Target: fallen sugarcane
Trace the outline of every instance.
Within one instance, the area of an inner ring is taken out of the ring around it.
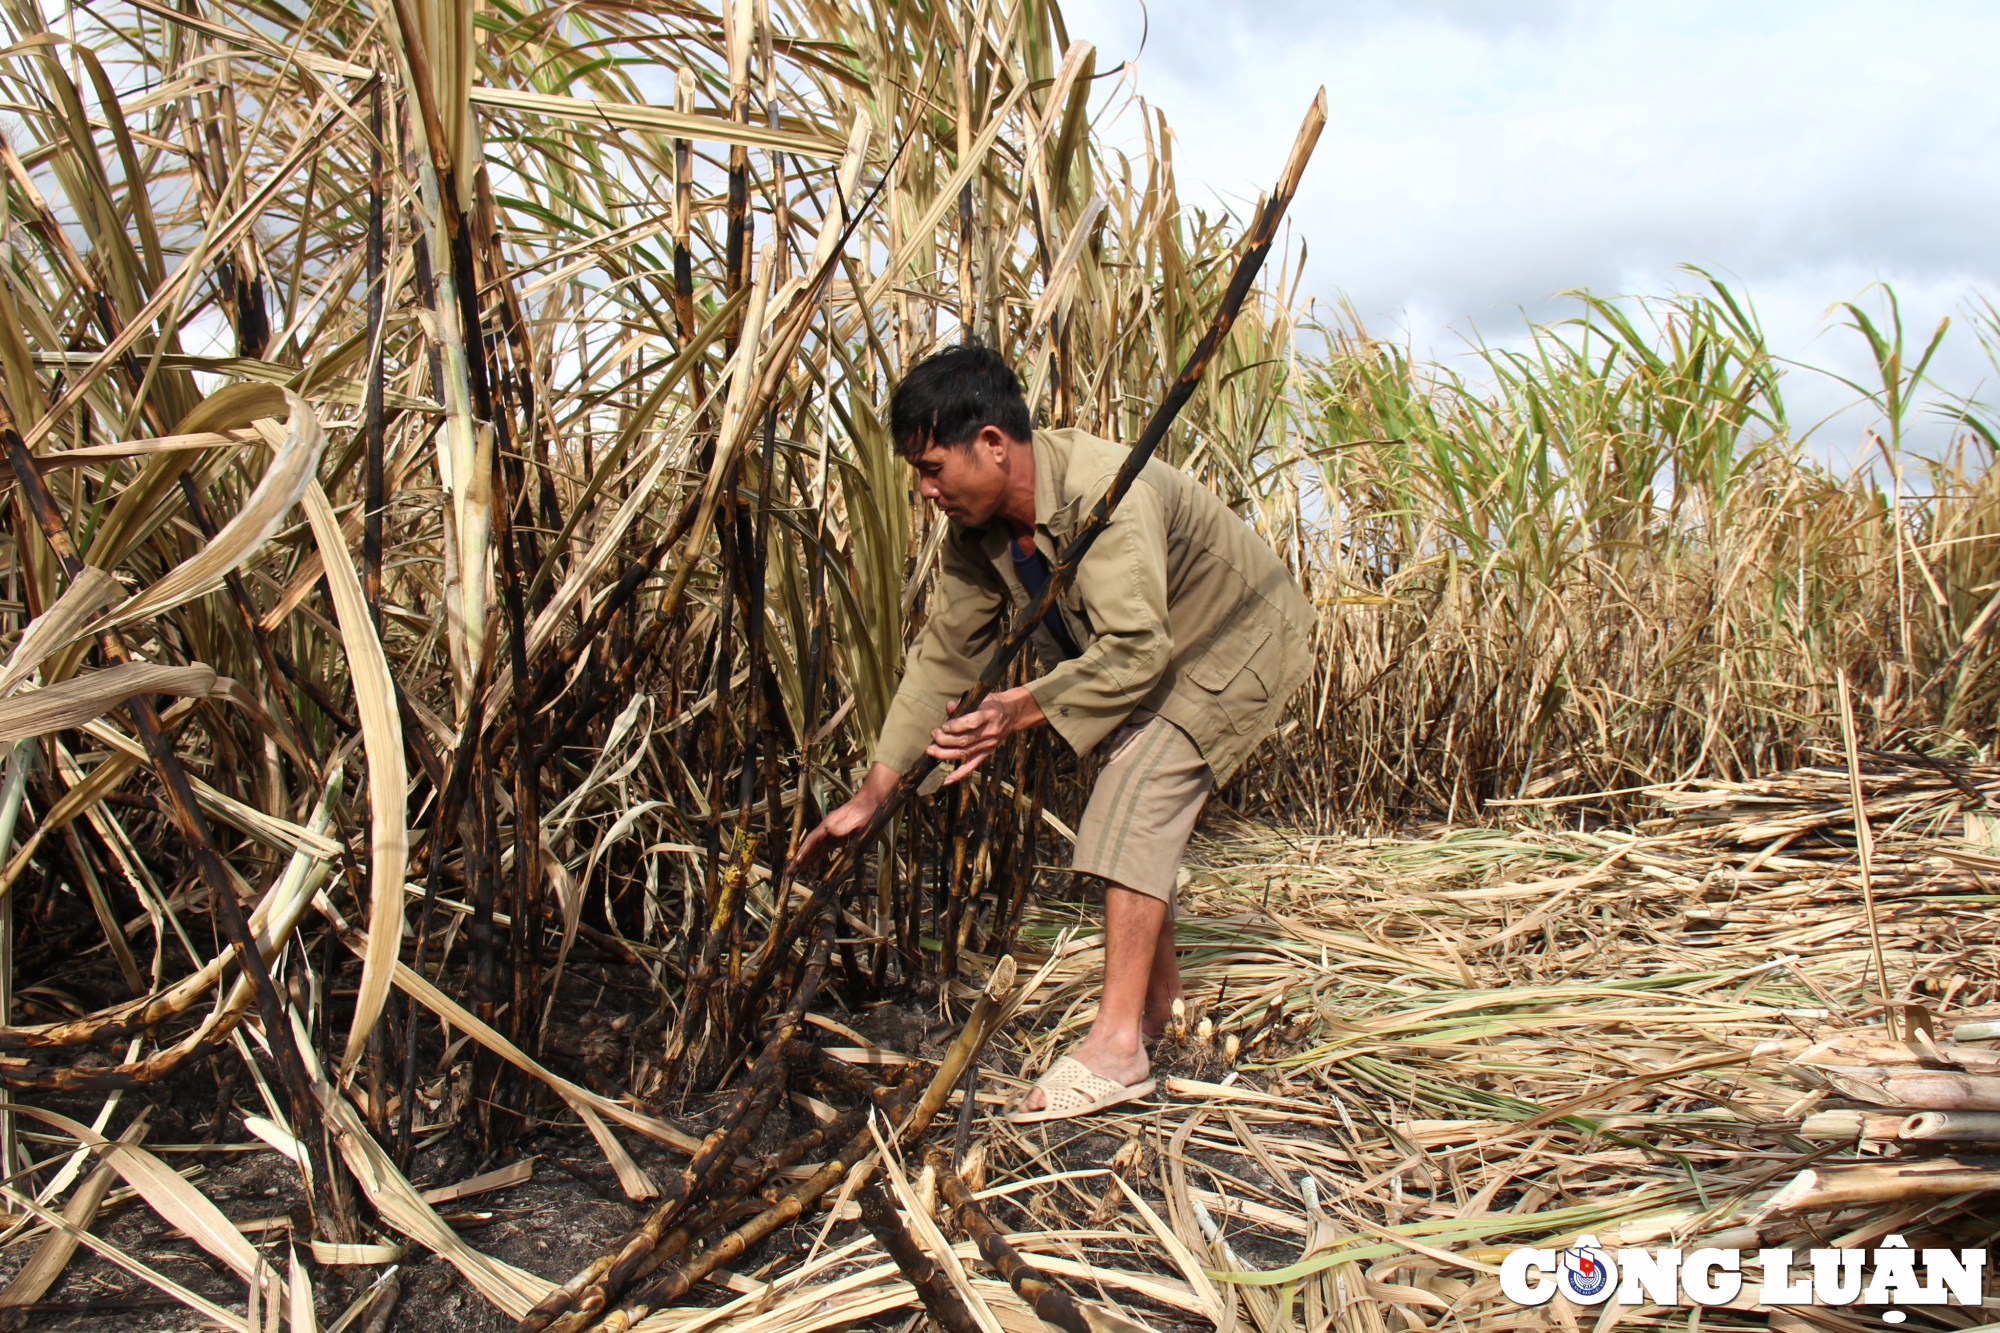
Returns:
[[[902,1221],[901,1216],[877,1182],[870,1181],[855,1193],[862,1220],[918,1294],[925,1308],[947,1333],[977,1333],[979,1326],[972,1313],[943,1274],[937,1263],[919,1246]]]
[[[920,1097],[912,1105],[910,1084],[878,1086],[861,1070],[794,1038],[795,1021],[780,1024],[752,1073],[706,1140],[645,1222],[532,1309],[516,1326],[516,1333],[581,1333],[586,1329],[621,1329],[667,1302],[680,1299],[699,1281],[784,1225],[800,1217],[841,1184],[875,1146],[865,1118],[877,1113],[906,1144],[919,1141],[964,1071],[996,1029],[1015,988],[1017,970],[1009,957],[995,967],[959,1034],[945,1052]],[[694,1238],[728,1221],[730,1207],[783,1167],[759,1164],[730,1184],[725,1174],[756,1129],[746,1127],[756,1105],[780,1089],[788,1059],[807,1063],[829,1083],[868,1095],[868,1103],[780,1151],[786,1166],[818,1146],[839,1141],[838,1152],[802,1183],[680,1265],[667,1266]],[[619,1309],[603,1314],[630,1286],[664,1267],[668,1269]],[[823,971],[832,936],[830,927],[817,937],[813,962]],[[667,1228],[699,1199],[707,1210],[676,1232]]]
[[[933,1149],[927,1163],[935,1171],[943,1199],[952,1210],[958,1224],[992,1266],[1043,1321],[1069,1333],[1135,1333],[1139,1326],[1119,1315],[1076,1298],[1025,1259],[985,1214],[943,1152]]]

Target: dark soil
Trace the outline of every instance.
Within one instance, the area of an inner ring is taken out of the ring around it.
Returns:
[[[626,1199],[595,1142],[556,1100],[542,1096],[534,1123],[514,1121],[504,1149],[481,1154],[465,1126],[420,1135],[409,1177],[419,1189],[448,1185],[521,1157],[534,1157],[533,1175],[520,1185],[439,1206],[471,1246],[555,1282],[565,1280],[640,1221],[645,1208]],[[292,1223],[250,1236],[282,1273],[293,1236],[314,1285],[322,1327],[330,1324],[382,1274],[382,1268],[316,1265],[303,1241],[309,1223],[296,1169],[273,1152],[225,1150],[221,1146],[254,1144],[242,1117],[265,1112],[260,1093],[230,1049],[152,1089],[127,1093],[109,1132],[120,1132],[140,1104],[151,1108],[147,1144],[177,1168],[199,1163],[198,1187],[235,1221],[288,1216]],[[580,943],[571,957],[564,998],[545,1045],[545,1061],[561,1074],[610,1096],[653,1087],[662,1029],[646,971]],[[141,1333],[189,1327],[191,1310],[159,1303],[156,1288],[82,1248],[23,1328]],[[102,1210],[91,1230],[196,1292],[238,1312],[244,1309],[245,1288],[230,1270],[172,1229],[141,1201],[128,1199]],[[485,1333],[513,1326],[442,1258],[414,1246],[401,1267],[401,1293],[390,1329]],[[935,1059],[962,1019],[912,995],[844,1012],[835,994],[829,1015],[884,1048]],[[448,1118],[454,1105],[462,1107],[475,1074],[466,1045],[441,1072],[437,1026],[421,1023],[420,1067],[429,1074],[420,1122]],[[1056,1170],[1106,1165],[1124,1144],[1118,1137],[1060,1123],[1039,1128],[1034,1138]],[[735,1266],[744,1275],[766,1274],[803,1253],[825,1222],[822,1212],[772,1236]],[[81,1010],[116,999],[115,975],[103,976],[101,949],[94,963],[69,965],[64,995]],[[621,1142],[657,1180],[672,1176],[685,1159],[636,1135],[620,1131]],[[788,1105],[772,1114],[755,1146],[763,1150],[812,1127],[808,1111]],[[333,1032],[345,1031],[343,1006],[357,979],[353,962],[330,959]],[[95,1118],[104,1094],[27,1097],[27,1101],[88,1122]],[[721,1098],[664,1110],[692,1133],[700,1133]],[[1256,1261],[1287,1262],[1297,1253],[1244,1236],[1238,1250]],[[1018,1058],[1012,1033],[986,1054],[987,1067],[1013,1070]],[[0,1250],[0,1279],[12,1275],[39,1241]],[[1275,1193],[1253,1164],[1232,1157],[1218,1166]],[[1001,1227],[1043,1225],[1001,1205],[993,1215]],[[1148,1315],[1164,1331],[1179,1325],[1177,1312],[1156,1309]],[[696,1299],[719,1303],[731,1293],[706,1283]],[[859,1222],[845,1222],[828,1239],[834,1245],[858,1232]],[[32,1156],[60,1153],[58,1144],[31,1140]],[[1158,1073],[1204,1074],[1164,1060]],[[266,1062],[260,1071],[269,1087],[281,1086]],[[829,1045],[847,1044],[831,1032],[813,1031]]]

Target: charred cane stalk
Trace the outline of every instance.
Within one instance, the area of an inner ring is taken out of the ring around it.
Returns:
[[[1119,1316],[1080,1301],[1025,1260],[985,1214],[952,1167],[946,1152],[934,1148],[926,1159],[937,1175],[944,1199],[952,1209],[960,1226],[988,1261],[1042,1320],[1069,1333],[1125,1333],[1137,1326]]]
[[[949,1333],[975,1333],[980,1328],[972,1313],[940,1271],[935,1261],[917,1244],[904,1225],[900,1213],[884,1195],[879,1184],[871,1181],[856,1193],[863,1221],[917,1292],[927,1312]]]

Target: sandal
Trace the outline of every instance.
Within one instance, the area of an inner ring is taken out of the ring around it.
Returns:
[[[1043,1091],[1045,1104],[1040,1110],[1011,1112],[1004,1117],[1009,1123],[1023,1124],[1083,1116],[1129,1100],[1150,1095],[1156,1089],[1156,1079],[1148,1078],[1137,1084],[1123,1085],[1096,1073],[1072,1056],[1064,1056],[1033,1085]]]

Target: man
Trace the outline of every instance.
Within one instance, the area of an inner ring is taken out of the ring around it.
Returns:
[[[1034,431],[1018,379],[996,352],[971,346],[943,350],[914,367],[893,392],[889,422],[896,449],[917,471],[918,490],[950,520],[931,616],[913,649],[860,791],[815,828],[801,848],[802,861],[863,827],[905,771],[925,752],[956,767],[947,781],[966,779],[1007,737],[1048,724],[1080,755],[1096,751],[1106,758],[1078,829],[1073,869],[1104,880],[1106,956],[1103,996],[1091,1032],[1023,1098],[1013,1120],[1043,1120],[1085,1114],[1153,1091],[1143,1037],[1158,1034],[1181,992],[1171,907],[1181,855],[1206,798],[1272,729],[1309,670],[1310,606],[1277,556],[1215,495],[1161,461],[1148,463],[1034,637],[1049,671],[1023,687],[995,692],[964,717],[948,717],[951,703],[974,681],[1007,623],[1045,588],[1055,559],[1108,488],[1127,450],[1075,430]]]

